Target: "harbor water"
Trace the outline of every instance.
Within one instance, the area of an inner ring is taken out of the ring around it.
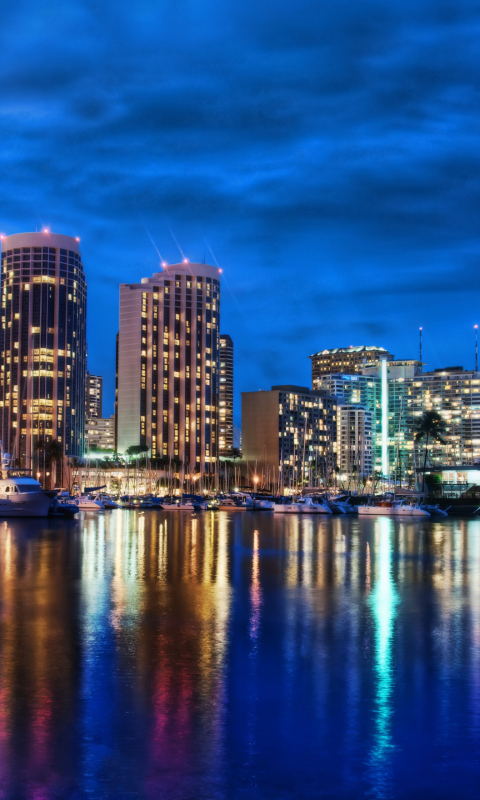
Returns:
[[[175,512],[120,510],[80,514],[73,520],[11,520],[0,524],[0,800],[23,800],[128,798],[178,800],[322,798],[478,798],[480,793],[480,520],[411,521],[299,515],[279,518],[268,512]]]

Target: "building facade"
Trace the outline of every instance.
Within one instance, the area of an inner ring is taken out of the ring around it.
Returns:
[[[395,357],[383,348],[374,346],[353,346],[341,348],[327,349],[318,352],[310,356],[312,371],[312,386],[315,386],[315,381],[323,375],[328,374],[344,373],[349,374],[359,372],[366,363],[377,362],[382,359],[393,360]]]
[[[209,265],[184,262],[169,266],[141,282],[121,285],[118,353],[117,442],[118,451],[123,454],[130,445],[147,447],[152,457],[174,458],[182,461],[186,471],[214,472],[219,450],[219,373],[220,269]]]
[[[84,451],[85,425],[86,335],[86,285],[78,238],[44,232],[17,234],[2,238],[1,269],[0,392],[1,430],[3,449],[11,454],[19,466],[33,468],[38,444],[58,441],[67,456],[82,456]]]
[[[113,415],[108,418],[90,417],[86,422],[86,452],[87,456],[92,451],[104,450],[113,452],[115,447],[115,416]]]
[[[103,377],[93,375],[87,372],[86,381],[86,419],[98,418],[102,418],[103,402]]]
[[[373,453],[373,443],[372,414],[369,409],[364,406],[339,402],[337,408],[337,465],[341,474],[364,479],[368,478],[372,475],[374,462]]]
[[[279,491],[298,488],[304,485],[317,486],[326,485],[336,466],[337,435],[336,430],[336,398],[320,392],[314,392],[305,387],[285,385],[273,386],[270,391],[242,392],[242,460],[248,484],[257,482],[261,485],[275,486]]]
[[[220,456],[227,457],[231,455],[234,447],[233,398],[234,400],[233,342],[230,336],[226,335],[220,335],[220,362],[219,395],[219,452]]]
[[[414,422],[426,411],[435,410],[445,422],[445,443],[429,442],[428,465],[473,464],[480,460],[480,372],[464,370],[460,367],[440,369],[430,372],[422,372],[423,363],[413,360],[394,361],[367,365],[361,371],[366,374],[321,376],[315,380],[315,387],[336,397],[339,402],[362,405],[371,412],[373,469],[383,475],[393,477],[396,471],[398,477],[410,476],[423,467],[424,441],[414,443]],[[339,449],[339,463],[346,459]]]

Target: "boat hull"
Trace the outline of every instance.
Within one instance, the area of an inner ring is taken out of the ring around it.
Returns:
[[[303,513],[302,508],[297,504],[279,504],[274,506],[274,512],[277,514],[296,514]]]
[[[31,517],[47,517],[52,503],[52,496],[39,492],[30,492],[32,493],[17,494],[6,498],[4,497],[0,498],[0,518]]]
[[[414,507],[388,507],[366,506],[358,506],[358,512],[359,516],[376,516],[399,517],[422,517],[426,518],[430,517],[430,513],[422,509]]]

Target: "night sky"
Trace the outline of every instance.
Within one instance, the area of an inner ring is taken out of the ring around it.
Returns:
[[[240,424],[239,392],[287,382],[310,384],[310,354],[325,347],[371,344],[385,346],[398,357],[418,357],[418,326],[424,326],[424,358],[430,368],[451,365],[474,366],[474,323],[479,322],[480,200],[480,72],[479,65],[480,6],[478,2],[327,0],[233,0],[104,1],[3,0],[1,30],[1,232],[8,234],[50,226],[52,231],[79,236],[88,284],[89,369],[106,377],[105,416],[113,412],[115,337],[118,327],[118,284],[152,274],[163,260],[206,260],[224,267],[221,328],[235,340],[236,420]]]

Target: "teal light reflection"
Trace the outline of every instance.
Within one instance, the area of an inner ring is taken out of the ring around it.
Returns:
[[[393,748],[391,726],[394,685],[394,673],[392,651],[394,623],[397,611],[398,597],[392,577],[392,542],[394,530],[394,521],[386,518],[379,518],[375,523],[375,554],[374,586],[370,598],[371,609],[374,624],[376,681],[374,703],[374,714],[375,728],[370,760],[373,782],[373,791],[376,797],[384,797],[388,795],[389,772],[391,764],[389,757]]]

